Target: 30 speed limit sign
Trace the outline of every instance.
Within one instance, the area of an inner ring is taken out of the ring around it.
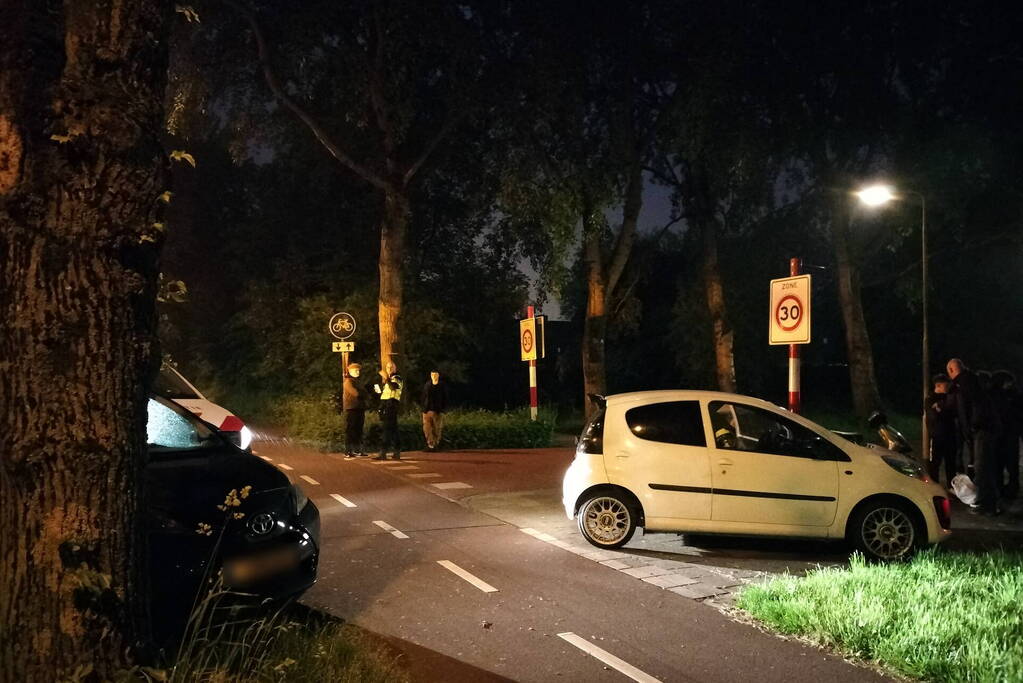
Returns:
[[[810,301],[811,283],[811,275],[800,275],[792,277],[772,280],[770,284],[770,309],[769,340],[771,345],[800,344],[809,343],[811,338],[811,305]]]

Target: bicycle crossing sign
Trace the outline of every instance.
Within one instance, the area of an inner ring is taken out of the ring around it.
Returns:
[[[356,322],[353,316],[346,312],[335,313],[329,320],[328,329],[331,335],[338,340],[344,340],[349,338],[355,333],[356,327]]]
[[[803,344],[811,343],[811,275],[805,274],[792,277],[770,280],[770,307],[769,340],[770,345]]]

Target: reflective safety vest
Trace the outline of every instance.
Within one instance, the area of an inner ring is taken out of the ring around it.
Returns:
[[[400,401],[403,387],[403,379],[398,375],[392,375],[387,382],[382,385],[382,390],[380,396],[381,400],[391,400]]]

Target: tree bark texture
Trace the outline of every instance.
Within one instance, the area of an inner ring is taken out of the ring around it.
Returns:
[[[733,331],[728,322],[722,279],[718,260],[717,227],[713,220],[706,220],[702,226],[702,269],[707,307],[709,315],[714,349],[716,378],[718,387],[721,391],[734,393],[736,389],[736,382],[733,347]]]
[[[849,371],[854,410],[859,418],[866,419],[873,410],[880,408],[881,404],[874,367],[873,354],[862,305],[859,268],[851,252],[849,229],[850,218],[846,209],[837,208],[833,210],[831,225],[837,265],[837,284],[845,331]]]
[[[159,140],[167,65],[166,33],[174,5],[153,0],[70,0],[66,3],[0,0],[0,295],[0,652],[0,681],[108,680],[127,665],[126,651],[145,636],[144,519],[139,515],[146,453],[146,389],[158,366],[155,306],[159,248],[162,241],[158,196],[165,190],[167,159]]]
[[[606,395],[606,358],[605,347],[607,327],[607,304],[608,300],[607,279],[603,261],[600,226],[591,213],[587,212],[583,219],[584,258],[587,275],[587,303],[582,343],[582,360],[584,384],[584,404],[587,417],[597,408],[587,397],[591,394]]]
[[[390,360],[399,365],[401,349],[398,323],[403,301],[403,267],[406,236],[409,217],[409,199],[400,191],[391,191],[385,194],[383,219],[381,224],[380,233],[378,317],[381,369],[384,369]]]

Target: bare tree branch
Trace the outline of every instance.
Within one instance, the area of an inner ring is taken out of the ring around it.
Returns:
[[[253,32],[257,45],[259,63],[262,69],[266,83],[275,97],[303,123],[307,126],[324,148],[343,165],[367,182],[387,193],[393,190],[391,184],[383,177],[369,168],[357,162],[340,147],[314,118],[287,95],[277,78],[271,66],[267,44],[255,15],[245,7],[233,0],[224,0],[224,2],[236,10],[249,24]]]
[[[463,113],[455,114],[449,114],[448,118],[434,137],[430,140],[417,160],[407,168],[403,177],[403,182],[406,186],[430,157],[437,147],[448,135],[462,117],[464,110]]]

